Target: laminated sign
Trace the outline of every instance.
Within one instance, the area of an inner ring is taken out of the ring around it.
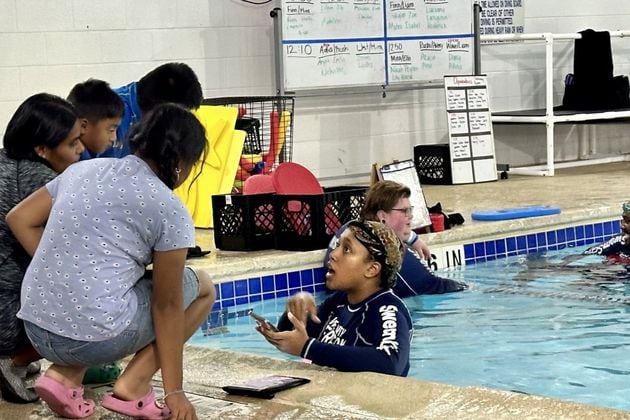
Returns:
[[[491,116],[489,106],[487,87],[487,80],[485,75],[476,75],[474,76],[445,76],[444,80],[449,136],[450,159],[453,184],[460,184],[493,181],[497,181],[497,174]]]

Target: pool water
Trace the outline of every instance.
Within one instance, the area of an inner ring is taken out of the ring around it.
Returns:
[[[581,256],[584,246],[545,253],[511,257],[451,270],[440,274],[468,282],[472,288],[463,292],[441,295],[427,295],[404,299],[414,319],[410,377],[457,385],[477,385],[569,400],[630,411],[630,400],[627,395],[630,378],[630,274],[623,265],[603,263],[599,256]],[[246,315],[250,308],[276,322],[284,309],[286,298],[227,308],[221,313],[213,313],[206,328],[191,338],[189,344],[246,352],[292,360],[297,358],[281,353],[268,343],[254,330],[255,322]]]

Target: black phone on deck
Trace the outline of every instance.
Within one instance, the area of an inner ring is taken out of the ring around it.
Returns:
[[[222,389],[230,394],[248,396],[257,398],[270,399],[274,397],[275,393],[287,389],[311,382],[307,378],[279,375],[270,375],[264,377],[253,379],[240,384],[224,386]]]
[[[249,316],[250,316],[257,321],[262,325],[268,329],[272,331],[277,332],[279,331],[277,327],[270,322],[270,321],[263,317],[253,311],[249,311]]]

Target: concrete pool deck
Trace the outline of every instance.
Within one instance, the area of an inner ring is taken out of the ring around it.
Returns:
[[[194,398],[200,419],[228,418],[293,419],[330,418],[358,419],[387,418],[430,419],[484,419],[507,418],[554,419],[630,419],[630,412],[618,411],[512,392],[499,391],[478,387],[460,387],[369,373],[345,373],[297,362],[290,362],[218,350],[188,347],[185,356],[185,390],[204,396]],[[626,184],[630,168],[630,163],[621,163],[559,170],[555,177],[530,177],[510,175],[509,179],[490,183],[452,186],[427,185],[423,187],[428,206],[440,201],[446,213],[461,212],[467,220],[464,224],[448,231],[422,236],[434,247],[493,238],[513,232],[537,231],[590,221],[607,220],[619,217],[621,203],[630,197]],[[253,252],[227,252],[213,249],[211,230],[199,230],[197,242],[203,249],[212,248],[212,254],[206,258],[191,260],[192,265],[208,269],[216,282],[247,277],[250,273],[285,272],[296,268],[321,266],[323,251],[291,252],[274,250]],[[224,385],[241,382],[270,374],[286,374],[310,378],[312,383],[279,393],[271,400],[229,396],[220,389]],[[545,205],[561,207],[563,213],[559,215],[500,222],[479,222],[471,220],[470,215],[474,210],[519,207],[527,205]],[[18,406],[0,400],[0,419],[46,419],[55,418],[42,402]],[[123,419],[99,407],[91,419]],[[101,390],[88,390],[88,395],[99,397]],[[269,345],[261,340],[261,346]]]
[[[630,413],[512,392],[499,391],[478,387],[461,387],[370,373],[345,373],[297,362],[291,362],[223,351],[188,347],[186,352],[185,387],[196,407],[199,419],[518,419],[630,419]],[[270,400],[231,396],[222,391],[221,386],[240,382],[270,374],[282,374],[309,378],[311,383],[278,394]],[[0,400],[0,419],[51,419],[56,418],[42,402],[24,405],[11,404]],[[99,406],[90,418],[106,420],[125,419]],[[99,400],[103,390],[86,390],[86,396]]]

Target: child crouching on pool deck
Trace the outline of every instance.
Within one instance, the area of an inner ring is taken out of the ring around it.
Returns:
[[[585,250],[583,254],[593,254],[605,256],[609,262],[626,264],[630,264],[630,201],[622,203],[622,219],[620,227],[620,233],[614,236],[607,241],[601,244],[594,245]]]
[[[326,277],[326,287],[336,291],[317,307],[311,294],[303,292],[289,298],[286,311],[280,319],[277,333],[261,322],[256,329],[281,351],[308,359],[319,365],[332,367],[342,371],[369,371],[406,377],[409,370],[409,352],[412,333],[412,321],[408,310],[403,301],[391,291],[405,251],[403,244],[392,229],[379,222],[369,221],[355,221],[350,223],[342,235],[336,248],[331,252]]]
[[[27,335],[37,352],[53,364],[35,383],[35,390],[54,412],[64,417],[83,418],[91,415],[95,408],[94,401],[84,399],[81,383],[87,367],[114,361],[135,353],[110,393],[104,396],[101,405],[110,410],[132,417],[147,418],[196,419],[195,410],[183,391],[183,345],[205,319],[214,301],[214,286],[206,273],[185,267],[187,249],[194,245],[195,230],[191,216],[182,202],[172,191],[184,181],[207,147],[204,129],[195,116],[180,106],[165,104],[157,107],[129,138],[132,154],[121,159],[111,158],[92,159],[74,164],[55,179],[33,193],[9,212],[7,222],[19,242],[33,258],[23,279],[19,317],[23,319]],[[151,386],[151,378],[161,369],[165,405],[159,403]],[[145,270],[152,263],[152,271]]]

